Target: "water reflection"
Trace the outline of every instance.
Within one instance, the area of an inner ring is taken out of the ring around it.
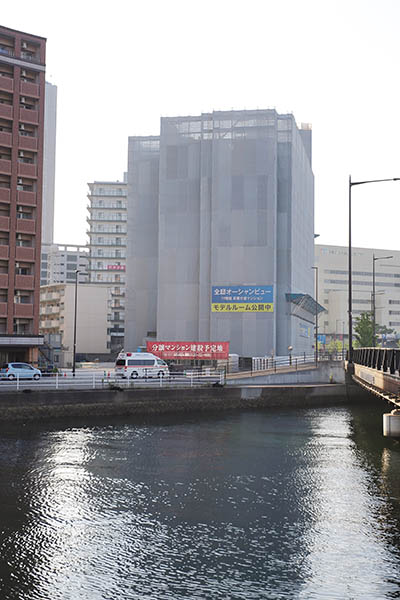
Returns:
[[[0,439],[0,473],[6,484],[0,492],[0,499],[7,510],[0,516],[1,540],[0,597],[5,600],[82,599],[271,598],[392,598],[399,591],[395,577],[399,567],[398,542],[392,528],[398,515],[398,497],[390,497],[394,481],[399,482],[400,466],[398,449],[379,446],[380,430],[375,432],[372,444],[364,434],[357,439],[357,425],[364,416],[347,409],[262,412],[200,417],[182,420],[160,419],[151,423],[101,425],[49,430],[37,426],[6,433]]]

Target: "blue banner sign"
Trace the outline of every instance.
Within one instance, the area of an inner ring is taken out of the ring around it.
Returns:
[[[273,285],[226,285],[224,286],[212,286],[212,303],[217,303],[219,304],[228,303],[253,304],[258,303],[273,303]]]

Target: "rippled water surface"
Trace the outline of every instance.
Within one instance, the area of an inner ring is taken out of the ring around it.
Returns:
[[[387,407],[376,401],[363,407],[250,412],[156,419],[152,421],[72,424],[30,424],[0,428],[0,534],[0,600],[189,599],[383,599],[400,597],[400,540],[399,536],[400,452],[399,443],[382,438],[382,414]]]

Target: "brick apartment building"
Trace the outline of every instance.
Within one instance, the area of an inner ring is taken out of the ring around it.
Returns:
[[[41,37],[0,26],[0,361],[19,360],[36,362],[42,338],[39,334],[39,313],[43,156],[45,82],[45,54],[46,40]]]

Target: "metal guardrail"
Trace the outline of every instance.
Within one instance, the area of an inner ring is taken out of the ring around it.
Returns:
[[[400,375],[400,348],[359,348],[353,350],[353,362],[361,365],[379,370],[384,372],[388,372],[393,375],[397,374]]]
[[[310,355],[302,354],[304,355],[277,357],[278,358],[264,357],[254,357],[252,360],[252,372],[270,370],[276,371],[280,369],[290,367],[296,370],[304,365],[308,365],[317,364],[315,354],[308,354]],[[318,353],[318,362],[322,362],[330,360],[343,361],[345,355],[341,352],[337,353]]]
[[[109,389],[158,388],[180,388],[203,387],[215,385],[225,385],[225,370],[220,370],[204,374],[192,370],[185,372],[174,372],[167,376],[151,378],[147,377],[131,379],[116,378],[113,372],[100,373],[96,372],[76,373],[75,378],[71,373],[43,375],[38,381],[23,379],[18,377],[12,380],[5,378],[0,378],[0,392],[32,390],[73,390],[96,389],[100,390]]]

